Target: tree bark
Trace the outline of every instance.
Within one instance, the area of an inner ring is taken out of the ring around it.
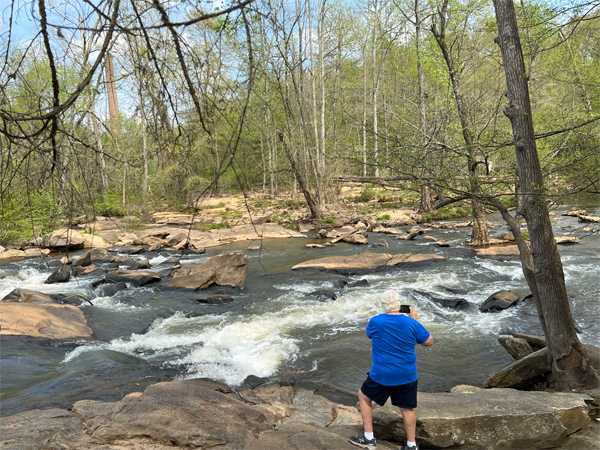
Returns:
[[[528,81],[520,42],[513,0],[494,0],[494,4],[499,32],[497,43],[500,45],[507,83],[509,104],[505,107],[504,112],[511,122],[514,137],[518,170],[522,193],[522,212],[527,223],[531,244],[531,253],[534,266],[535,280],[544,322],[552,373],[552,387],[558,390],[585,389],[597,388],[600,384],[598,375],[589,362],[588,355],[578,339],[571,314],[560,256],[554,238],[546,201],[542,172],[537,152],[528,87]]]

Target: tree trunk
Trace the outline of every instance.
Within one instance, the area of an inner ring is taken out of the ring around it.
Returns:
[[[515,144],[517,162],[522,194],[522,209],[528,228],[531,244],[531,253],[534,266],[535,280],[544,322],[552,371],[553,388],[560,390],[583,389],[595,389],[600,385],[598,375],[589,362],[588,355],[578,339],[571,314],[560,256],[553,236],[552,227],[544,193],[543,177],[536,147],[527,78],[519,36],[513,0],[494,0],[499,33],[497,40],[501,49],[507,83],[509,104],[505,107],[504,112],[511,122]]]
[[[448,0],[443,0],[442,8],[438,14],[439,20],[439,28],[435,23],[432,27],[432,32],[441,51],[447,66],[451,82],[458,115],[460,120],[463,138],[466,144],[467,164],[469,175],[469,191],[473,195],[471,203],[472,209],[473,229],[470,244],[476,246],[489,244],[490,239],[488,233],[486,216],[484,206],[475,199],[481,195],[481,190],[476,172],[477,162],[475,159],[475,145],[473,137],[474,135],[469,118],[469,110],[464,98],[461,83],[461,70],[458,68],[455,60],[446,41],[446,16],[448,8]]]
[[[424,74],[422,61],[421,40],[421,18],[419,8],[419,0],[414,0],[415,31],[416,47],[417,69],[419,92],[419,111],[420,121],[419,125],[420,133],[420,140],[423,147],[421,151],[425,152],[427,143],[426,126],[427,121],[425,92],[424,83]],[[432,207],[430,190],[428,185],[424,183],[420,193],[420,199],[419,212],[426,213],[432,211]],[[426,177],[426,171],[424,168],[421,176]]]
[[[107,53],[105,64],[105,75],[107,87],[107,92],[109,112],[111,127],[112,132],[117,135],[120,133],[119,110],[116,87],[112,55]]]

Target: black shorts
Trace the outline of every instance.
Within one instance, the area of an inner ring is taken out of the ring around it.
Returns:
[[[392,405],[406,409],[412,409],[417,407],[417,384],[418,380],[407,384],[392,386],[388,386],[382,385],[373,380],[368,376],[361,388],[362,393],[382,407],[390,396],[392,400]]]

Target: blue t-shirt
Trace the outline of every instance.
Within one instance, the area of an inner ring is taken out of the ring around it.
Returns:
[[[415,344],[422,344],[429,339],[430,333],[417,321],[403,314],[394,315],[384,313],[371,318],[366,329],[367,336],[372,340],[372,355],[373,363],[369,374],[372,379],[382,385],[391,386],[406,384],[417,380],[417,373],[416,356],[414,350]]]

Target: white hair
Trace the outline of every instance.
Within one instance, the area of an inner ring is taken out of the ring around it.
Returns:
[[[388,290],[383,293],[383,295],[381,303],[382,307],[385,312],[398,311],[400,308],[402,300],[399,294],[395,291],[391,290]]]

